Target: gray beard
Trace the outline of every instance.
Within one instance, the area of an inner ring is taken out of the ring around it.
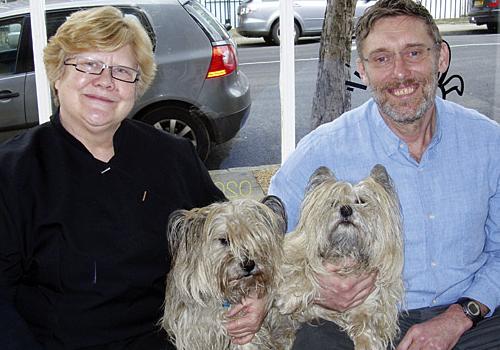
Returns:
[[[433,106],[437,88],[438,80],[438,76],[437,72],[433,72],[431,80],[426,83],[424,87],[423,99],[417,107],[415,111],[408,112],[406,113],[399,110],[391,105],[384,99],[383,94],[380,89],[372,88],[372,95],[380,111],[395,122],[402,124],[411,124],[422,118],[429,109]]]

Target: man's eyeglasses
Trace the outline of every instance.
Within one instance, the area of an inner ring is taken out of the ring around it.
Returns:
[[[130,67],[117,65],[118,66],[110,66],[101,61],[88,58],[72,57],[74,58],[68,58],[64,60],[64,65],[69,65],[74,66],[77,71],[90,74],[97,75],[101,75],[105,68],[109,68],[111,73],[112,77],[117,80],[129,83],[135,83],[139,78],[140,72]]]
[[[379,69],[388,69],[393,67],[395,61],[396,55],[399,55],[404,62],[409,65],[421,63],[423,61],[428,57],[432,49],[440,45],[436,43],[436,44],[431,47],[421,46],[413,46],[406,49],[397,53],[389,51],[379,51],[371,53],[368,57],[362,59],[374,68]]]

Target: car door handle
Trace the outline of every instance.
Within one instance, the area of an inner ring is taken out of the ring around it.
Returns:
[[[5,100],[15,98],[20,96],[21,95],[17,92],[13,92],[6,90],[2,91],[0,91],[0,100]]]

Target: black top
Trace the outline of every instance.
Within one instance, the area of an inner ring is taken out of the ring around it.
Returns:
[[[3,349],[6,340],[14,347],[28,341],[19,325],[26,321],[30,332],[48,349],[71,349],[113,342],[151,332],[157,332],[164,294],[165,277],[169,269],[165,231],[169,214],[175,209],[205,206],[224,197],[212,181],[190,142],[167,134],[148,125],[128,119],[122,122],[114,137],[115,156],[107,163],[95,159],[84,146],[62,127],[56,114],[50,121],[0,146],[0,344]]]

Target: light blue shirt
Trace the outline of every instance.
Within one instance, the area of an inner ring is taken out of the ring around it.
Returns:
[[[493,311],[500,303],[500,125],[475,111],[436,97],[437,116],[436,131],[420,162],[416,162],[411,156],[407,145],[392,132],[383,120],[373,99],[329,123],[321,126],[302,139],[297,147],[271,181],[269,193],[279,196],[284,202],[289,220],[289,230],[293,230],[297,223],[306,184],[312,172],[320,166],[326,166],[333,170],[338,179],[355,183],[368,176],[371,169],[377,163],[384,165],[394,182],[401,203],[403,219],[405,252],[404,277],[406,292],[406,308],[411,309],[449,304],[464,296],[480,301]]]

